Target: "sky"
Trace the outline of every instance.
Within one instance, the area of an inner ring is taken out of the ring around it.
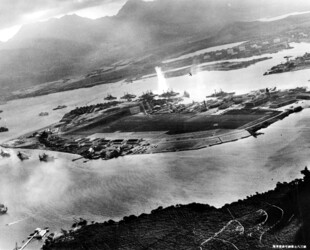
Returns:
[[[83,17],[94,19],[105,16],[111,16],[116,14],[126,2],[128,0],[0,0],[0,41],[6,41],[12,37],[18,32],[22,25],[47,20],[54,17],[60,17],[69,14],[76,14]],[[251,6],[255,8],[257,4],[260,6],[273,7],[273,9],[281,9],[283,14],[299,11],[306,11],[310,10],[310,0],[231,0],[204,0],[209,2],[217,1],[222,2],[230,6],[235,5],[240,5],[239,7]],[[153,0],[142,0],[145,1],[155,1]],[[264,12],[262,7],[262,17]],[[168,2],[173,0],[164,0]],[[264,20],[261,21],[268,21],[268,19]],[[194,2],[194,0],[187,0]]]
[[[60,17],[69,14],[77,14],[77,15],[94,19],[105,16],[115,15],[125,3],[128,0],[0,0],[0,41],[6,41],[16,34],[22,25],[47,20],[53,17]]]

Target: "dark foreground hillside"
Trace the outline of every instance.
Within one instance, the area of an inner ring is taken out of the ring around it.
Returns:
[[[208,205],[199,204],[179,205],[164,208],[160,207],[148,214],[142,214],[137,217],[133,215],[124,218],[119,222],[111,221],[83,226],[78,230],[63,231],[63,236],[53,240],[46,241],[43,250],[96,249],[218,249],[224,250],[229,249],[272,249],[274,245],[283,245],[303,248],[310,245],[310,172],[306,169],[302,171],[304,178],[295,180],[289,183],[278,183],[275,189],[262,194],[258,194],[222,207],[217,209]]]

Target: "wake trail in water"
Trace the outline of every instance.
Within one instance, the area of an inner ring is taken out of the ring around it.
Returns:
[[[15,224],[17,224],[30,218],[31,217],[26,217],[28,218],[24,218],[10,223],[4,224],[7,226],[11,226]]]

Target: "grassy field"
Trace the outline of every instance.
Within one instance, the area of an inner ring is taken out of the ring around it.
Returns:
[[[216,129],[236,129],[246,124],[272,114],[268,111],[254,110],[244,111],[246,110],[233,110],[235,111],[230,111],[223,115],[204,115],[203,113],[197,114],[167,114],[145,115],[140,114],[131,116],[126,116],[116,120],[107,123],[103,122],[102,123],[98,122],[92,126],[79,130],[75,131],[74,134],[88,134],[90,135],[96,133],[112,133],[117,131],[122,132],[136,132],[159,131],[168,131],[169,134],[173,134],[195,132]]]

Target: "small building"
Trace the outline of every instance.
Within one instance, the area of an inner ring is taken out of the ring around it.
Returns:
[[[127,144],[132,145],[139,144],[140,140],[138,139],[129,139],[128,141],[127,139]]]
[[[133,114],[131,115],[137,114],[141,112],[140,107],[141,106],[134,106],[136,107],[132,107],[129,109],[131,114]]]
[[[275,102],[270,105],[270,108],[279,108],[284,106],[289,105],[296,102],[296,99],[287,99],[283,100],[279,100]]]
[[[115,145],[120,145],[125,141],[122,139],[116,139],[111,142]]]
[[[234,54],[234,50],[230,48],[231,49],[227,49],[227,54],[233,55]]]
[[[281,41],[281,39],[279,38],[277,38],[272,41],[275,43],[280,43]]]
[[[203,59],[206,60],[210,59],[211,57],[211,56],[207,54],[208,55],[204,55]]]
[[[245,46],[239,46],[239,48],[238,48],[240,52],[245,51],[245,49],[246,51]]]

